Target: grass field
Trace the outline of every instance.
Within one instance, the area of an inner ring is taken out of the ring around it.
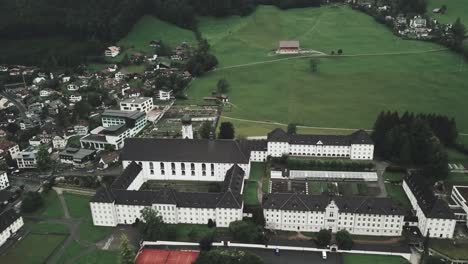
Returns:
[[[468,120],[463,117],[464,101],[468,93],[464,88],[468,78],[468,66],[458,55],[447,51],[427,52],[444,48],[433,43],[403,40],[395,36],[384,26],[376,23],[371,17],[344,6],[335,8],[329,7],[294,9],[283,12],[272,6],[260,6],[254,14],[243,18],[235,17],[221,19],[211,18],[201,18],[200,29],[204,37],[208,39],[220,63],[217,70],[193,81],[188,91],[189,100],[185,103],[198,103],[214,89],[219,78],[226,78],[230,84],[230,102],[235,106],[223,116],[251,120],[277,122],[285,124],[290,122],[317,127],[371,128],[376,117],[381,110],[394,110],[420,112],[436,112],[455,117],[461,132],[468,131]],[[275,49],[279,40],[299,39],[302,47],[329,53],[333,50],[343,49],[345,55],[358,55],[321,58],[318,73],[310,74],[309,59],[279,56],[272,56],[271,51]],[[271,130],[270,124],[258,124],[238,121],[234,125],[240,135],[259,135]],[[246,64],[287,58],[270,63],[250,65]],[[417,54],[396,54],[409,52]]]
[[[118,263],[119,253],[120,252],[114,251],[97,250],[93,252],[78,259],[75,263],[76,264],[92,264],[96,263],[103,264],[113,264]]]
[[[386,181],[402,181],[404,176],[404,173],[394,172],[386,172],[388,171],[384,172],[383,176]]]
[[[468,184],[468,173],[456,173],[450,172],[446,180],[445,181],[449,183],[461,183]]]
[[[411,204],[406,195],[401,185],[392,184],[390,183],[386,183],[385,186],[387,193],[388,197],[392,198],[395,201],[402,207],[406,209],[412,209]]]
[[[65,239],[67,235],[53,235],[49,234],[47,235],[33,234],[31,233],[15,244],[13,248],[9,249],[6,255],[0,257],[0,263],[30,264],[38,264],[45,263],[47,258]]]
[[[192,181],[181,181],[177,180],[171,181],[167,181],[149,180],[144,186],[150,189],[161,189],[165,187],[169,187],[179,192],[210,192],[211,187],[218,192],[221,188],[221,182],[214,182]]]
[[[468,166],[468,156],[454,149],[447,149],[449,163],[460,163],[465,165]]]
[[[468,24],[468,11],[466,7],[466,0],[429,0],[428,5],[427,12],[433,17],[439,21],[443,23],[454,23],[458,17],[465,25]],[[431,11],[436,8],[440,8],[443,4],[447,6],[447,11],[443,14],[435,14]]]
[[[83,220],[79,228],[80,236],[81,239],[90,242],[97,242],[109,235],[113,229],[110,227],[97,227],[93,225],[92,218],[89,206],[89,202],[92,197],[80,195],[68,193],[64,193],[64,196],[69,209],[70,215],[73,218],[82,218]]]
[[[60,202],[57,195],[55,191],[50,191],[46,194],[43,194],[44,204],[45,206],[34,213],[44,217],[57,218],[62,218],[64,215]]]
[[[253,181],[249,181],[245,184],[244,188],[243,199],[245,204],[248,205],[258,205],[259,203],[258,199],[257,194],[258,183]]]
[[[375,255],[353,254],[344,254],[344,264],[405,264],[409,263],[409,262],[401,257],[393,256]]]
[[[65,250],[64,253],[58,261],[58,263],[65,263],[71,258],[76,256],[85,250],[86,250],[86,248],[75,241],[72,241],[69,245]]]
[[[468,244],[464,243],[460,243],[455,244],[450,241],[446,241],[442,240],[439,241],[435,240],[430,242],[430,247],[452,258],[457,259],[468,259],[468,254],[467,247],[468,249]]]
[[[36,233],[44,233],[42,234],[49,233],[58,233],[67,234],[69,233],[69,229],[64,224],[52,223],[48,223],[45,222],[41,223],[37,223],[32,225],[31,228],[31,232]]]

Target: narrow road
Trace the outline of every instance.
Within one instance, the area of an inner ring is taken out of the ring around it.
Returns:
[[[26,113],[27,109],[23,103],[18,100],[12,95],[6,92],[4,92],[0,93],[3,96],[13,103],[18,109],[22,118],[25,119],[26,117]]]
[[[70,219],[70,215],[69,212],[68,207],[65,200],[63,196],[63,189],[53,187],[54,191],[56,191],[61,204],[61,206],[63,210],[65,219]]]

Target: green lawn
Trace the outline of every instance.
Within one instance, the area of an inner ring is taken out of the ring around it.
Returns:
[[[70,259],[79,254],[83,251],[87,249],[86,248],[75,241],[72,241],[70,245],[67,247],[66,248],[63,254],[58,261],[58,263],[65,263]]]
[[[172,24],[160,20],[155,17],[149,15],[145,15],[135,24],[131,32],[117,43],[125,48],[130,48],[135,51],[146,52],[152,51],[154,49],[148,45],[151,40],[162,40],[167,45],[173,48],[181,43],[185,41],[192,45],[196,43],[195,37],[192,31],[180,28]]]
[[[34,234],[30,233],[16,244],[12,247],[14,248],[9,249],[6,255],[0,257],[0,263],[28,264],[39,264],[44,263],[49,255],[66,239],[66,235],[46,235]]]
[[[116,251],[96,250],[98,251],[93,251],[93,252],[78,259],[75,263],[76,264],[92,264],[96,263],[103,264],[113,264],[118,263],[119,254],[120,253]]]
[[[243,199],[245,204],[248,205],[258,205],[259,203],[257,196],[257,193],[258,183],[253,181],[248,181],[246,185],[244,187]]]
[[[193,181],[182,181],[176,180],[172,181],[150,180],[142,187],[152,189],[160,189],[165,187],[169,187],[179,192],[210,192],[210,190],[213,192],[219,192],[222,184],[219,182],[215,182]]]
[[[389,183],[386,183],[385,186],[387,193],[388,197],[392,198],[394,200],[401,206],[406,209],[410,209],[412,208],[410,202],[407,197],[401,185],[397,185]]]
[[[468,173],[456,173],[450,172],[446,180],[444,181],[451,183],[463,183],[468,184]]]
[[[468,249],[468,244],[464,243],[465,244],[454,244],[450,241],[440,240],[435,240],[430,242],[430,247],[437,251],[438,251],[452,258],[457,259],[468,259],[468,254],[467,247]]]
[[[56,192],[52,190],[45,194],[41,194],[43,195],[44,203],[44,207],[43,207],[34,213],[43,217],[56,218],[62,218],[64,215],[62,207],[59,200]]]
[[[386,181],[402,181],[404,176],[404,173],[396,172],[386,172],[388,171],[384,172],[383,176]]]
[[[172,225],[176,227],[177,233],[177,240],[180,241],[193,241],[189,236],[189,233],[193,230],[195,231],[196,235],[195,241],[198,242],[200,239],[216,232],[217,228],[210,228],[209,229],[207,225],[185,224],[178,224],[176,225]]]
[[[468,156],[454,149],[447,149],[449,163],[460,163],[468,165]]]
[[[271,6],[260,6],[255,13],[246,17],[233,17],[221,19],[201,17],[200,30],[210,43],[220,63],[218,69],[194,80],[187,93],[190,99],[186,103],[201,103],[204,97],[209,95],[219,79],[226,78],[230,84],[230,102],[234,105],[230,111],[222,113],[227,117],[283,123],[289,122],[318,127],[371,128],[376,117],[381,110],[394,110],[420,112],[436,112],[455,117],[461,132],[468,132],[468,120],[463,116],[465,99],[468,94],[465,84],[468,80],[468,65],[456,54],[446,51],[418,54],[321,58],[318,73],[310,74],[308,58],[292,59],[234,68],[223,68],[249,63],[287,58],[270,54],[280,39],[299,39],[303,48],[318,50],[329,54],[331,50],[343,49],[345,55],[430,51],[444,48],[433,43],[403,40],[395,36],[384,26],[376,23],[372,17],[344,6],[336,8],[327,7],[294,9],[283,11]],[[244,121],[235,121],[235,127],[238,135],[263,135],[277,125],[249,123]]]
[[[352,254],[344,254],[344,264],[405,264],[409,263],[407,260],[401,257],[396,256],[376,255],[353,254]]]
[[[54,223],[46,222],[39,222],[41,223],[36,223],[31,226],[31,232],[35,233],[39,233],[43,234],[48,233],[57,233],[68,234],[69,230],[67,226],[63,224]]]
[[[457,18],[460,18],[462,22],[466,25],[468,24],[468,12],[465,0],[429,0],[428,5],[427,12],[433,17],[439,21],[443,23],[451,23],[451,24],[455,22]],[[436,14],[431,11],[436,8],[440,8],[443,4],[447,6],[447,11],[443,14]]]
[[[262,179],[265,171],[265,163],[256,162],[252,162],[251,165],[250,172],[249,181],[258,181]]]
[[[82,195],[68,193],[64,193],[64,195],[71,217],[76,218],[82,218],[83,220],[79,228],[80,235],[80,239],[86,241],[91,242],[95,242],[99,241],[109,235],[112,231],[112,227],[97,227],[93,225],[91,213],[89,206],[89,202],[91,199],[91,197]]]

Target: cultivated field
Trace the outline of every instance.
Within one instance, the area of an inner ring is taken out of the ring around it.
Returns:
[[[391,110],[444,113],[456,118],[461,132],[468,132],[468,120],[463,117],[465,101],[468,91],[464,88],[468,78],[468,65],[457,55],[447,51],[443,47],[427,42],[403,40],[395,36],[385,27],[377,23],[370,17],[345,6],[297,9],[282,11],[270,6],[260,6],[254,14],[244,18],[234,17],[225,19],[201,18],[200,30],[209,41],[220,62],[218,69],[194,81],[188,91],[189,103],[201,103],[204,97],[209,95],[220,78],[226,78],[230,84],[230,100],[233,105],[232,109],[223,116],[252,120],[286,123],[293,122],[309,126],[324,127],[371,128],[377,114],[382,110]],[[294,56],[272,55],[271,51],[275,49],[279,40],[299,39],[303,48],[317,50],[329,54],[332,50],[343,49],[345,55],[321,58],[318,73],[312,74],[309,68],[309,58],[298,58]],[[266,130],[264,124],[254,125],[250,123],[238,121],[235,126],[245,135],[258,135]]]

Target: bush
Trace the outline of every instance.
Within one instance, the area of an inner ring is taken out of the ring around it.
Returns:
[[[208,221],[207,227],[208,226],[210,228],[216,227],[216,223],[210,218]]]
[[[316,170],[339,171],[360,171],[373,170],[375,166],[372,162],[356,162],[350,161],[332,160],[328,161],[318,160],[304,160],[285,157],[280,158],[272,158],[273,164],[285,165],[291,170]]]
[[[210,251],[212,247],[213,240],[212,236],[207,236],[205,237],[204,237],[200,240],[199,245],[201,251]]]
[[[318,247],[325,247],[329,245],[331,240],[331,233],[329,230],[323,229],[317,233],[316,243]]]
[[[42,196],[37,192],[27,192],[24,197],[21,204],[21,211],[25,213],[31,213],[42,207],[44,202]]]
[[[338,245],[340,249],[349,250],[352,248],[354,243],[349,232],[345,230],[341,230],[336,233],[336,240]]]
[[[229,230],[234,240],[240,242],[246,243],[250,243],[263,242],[262,230],[258,227],[252,222],[248,221],[234,221],[236,222],[231,222],[229,226]]]

